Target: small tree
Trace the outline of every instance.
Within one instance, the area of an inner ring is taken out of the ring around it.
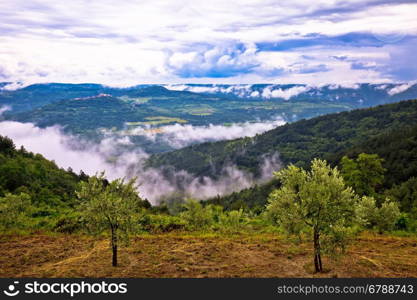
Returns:
[[[349,228],[354,219],[354,208],[357,198],[351,188],[345,186],[343,179],[340,175],[338,170],[327,165],[326,161],[314,159],[311,166],[311,171],[307,171],[292,165],[274,174],[282,183],[281,188],[273,191],[269,196],[267,208],[267,212],[274,214],[279,223],[283,225],[283,229],[292,233],[297,233],[306,227],[311,228],[313,232],[314,262],[316,272],[323,272],[321,256],[322,251],[334,254],[338,248],[343,250],[346,244]]]
[[[111,235],[112,261],[112,266],[117,266],[118,262],[117,254],[119,241],[128,242],[129,233],[133,231],[137,223],[135,218],[141,210],[140,205],[141,200],[138,194],[134,178],[125,183],[123,179],[117,179],[108,183],[104,176],[104,172],[99,175],[90,177],[87,182],[81,182],[77,194],[81,202],[79,206],[80,211],[90,232],[97,234],[101,233],[106,230],[109,230]]]
[[[400,211],[397,203],[387,198],[385,200],[380,207],[378,207],[374,198],[365,196],[359,203],[356,208],[356,215],[361,225],[365,227],[377,229],[379,233],[383,233],[385,231],[389,231],[393,229],[397,220],[400,216]]]

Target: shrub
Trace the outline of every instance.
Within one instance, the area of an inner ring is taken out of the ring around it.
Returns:
[[[168,232],[178,230],[184,230],[187,224],[185,220],[178,216],[174,216],[161,214],[143,214],[140,218],[138,223],[142,229],[146,231],[151,233],[155,233]]]
[[[30,215],[33,209],[31,202],[30,196],[24,193],[20,193],[19,195],[16,195],[8,193],[4,197],[0,198],[0,225],[4,230],[13,229],[22,229],[30,227],[30,223],[31,224],[29,215]]]
[[[234,210],[226,212],[220,215],[219,222],[220,227],[221,229],[230,230],[236,231],[242,228],[242,227],[245,223],[245,215],[243,209],[238,209],[240,210]]]
[[[189,198],[183,206],[185,210],[180,215],[186,222],[188,228],[192,230],[201,229],[206,229],[212,225],[214,221],[213,214],[213,210],[211,205],[209,205],[204,207],[197,201]]]
[[[366,228],[375,228],[380,233],[393,230],[397,221],[400,216],[400,211],[397,203],[387,198],[385,200],[379,208],[377,207],[375,199],[372,197],[368,197],[364,196],[357,206],[355,210],[357,219],[362,226]]]
[[[65,233],[73,233],[78,231],[82,229],[85,225],[83,221],[82,217],[78,212],[74,212],[72,213],[68,213],[61,216],[57,219],[53,228],[53,230],[58,232]]]

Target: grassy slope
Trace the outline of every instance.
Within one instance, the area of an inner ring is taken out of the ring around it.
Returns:
[[[229,236],[196,234],[171,233],[151,236],[147,235],[135,237],[129,247],[120,249],[120,266],[116,268],[111,267],[111,253],[107,240],[96,240],[90,237],[75,235],[60,235],[48,236],[39,234],[28,236],[0,236],[0,277],[166,277],[417,277],[417,239],[365,234],[361,235],[347,251],[347,255],[336,261],[332,261],[328,258],[324,259],[325,272],[321,274],[312,273],[311,241],[306,241],[299,245],[292,244],[282,237],[274,234],[238,235]]]

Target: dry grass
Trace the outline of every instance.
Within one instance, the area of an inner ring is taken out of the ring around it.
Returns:
[[[133,239],[130,246],[120,250],[120,266],[115,268],[111,266],[111,254],[107,240],[75,235],[60,235],[52,236],[39,234],[28,236],[0,236],[0,277],[173,277],[417,277],[417,238],[409,238],[363,234],[348,249],[348,254],[337,260],[324,259],[325,273],[315,275],[312,270],[311,244],[307,242],[297,245],[291,243],[279,236],[268,234],[232,236],[194,235],[171,233],[169,234],[139,236]]]

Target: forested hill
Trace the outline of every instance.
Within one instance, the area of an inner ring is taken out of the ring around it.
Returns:
[[[341,169],[341,160],[344,155],[353,158],[358,157],[361,153],[376,154],[384,160],[382,164],[385,169],[384,179],[379,186],[379,192],[384,194],[401,204],[401,208],[405,211],[412,211],[413,207],[417,207],[417,124],[414,127],[408,126],[397,129],[388,130],[382,134],[334,154],[327,155],[329,163]],[[274,179],[266,184],[256,186],[228,195],[207,200],[207,203],[212,203],[221,205],[229,209],[238,209],[244,207],[257,207],[262,208],[266,203],[268,197],[271,192],[280,185],[278,180]],[[414,213],[417,215],[417,209]]]
[[[5,105],[12,107],[14,112],[28,111],[53,103],[69,99],[94,97],[98,95],[107,95],[115,97],[125,96],[128,97],[163,97],[165,96],[190,98],[188,97],[209,98],[213,98],[213,95],[209,96],[197,94],[185,91],[171,91],[161,86],[153,85],[140,85],[128,88],[114,88],[97,84],[92,84],[88,83],[80,84],[49,83],[47,84],[35,84],[16,90],[5,90],[0,88],[0,106]]]
[[[26,192],[31,198],[32,202],[40,206],[48,206],[48,207],[72,205],[75,198],[75,189],[80,180],[85,180],[89,177],[82,172],[78,175],[70,170],[65,170],[60,168],[52,161],[47,160],[41,155],[26,151],[24,148],[17,149],[11,139],[0,135],[0,198],[9,193],[17,194]]]
[[[401,131],[405,128],[417,125],[417,100],[409,100],[397,103],[321,116],[307,120],[303,120],[282,126],[252,138],[244,138],[228,141],[200,144],[167,153],[155,154],[148,160],[147,165],[155,167],[170,166],[177,170],[186,170],[196,175],[217,176],[225,164],[236,164],[240,169],[247,170],[259,176],[259,167],[262,163],[265,154],[279,153],[281,159],[284,164],[293,163],[306,168],[313,158],[334,159],[335,155],[379,136],[397,130]]]

